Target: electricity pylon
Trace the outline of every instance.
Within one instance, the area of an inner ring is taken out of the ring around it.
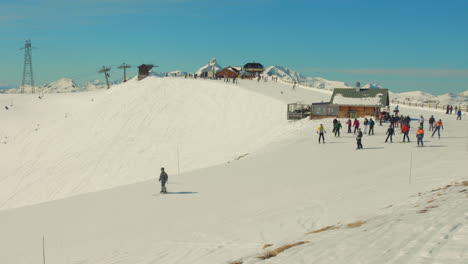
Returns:
[[[21,93],[24,93],[25,87],[25,85],[30,85],[33,93],[35,92],[32,63],[32,47],[31,40],[27,40],[23,49],[25,50],[24,60],[23,79],[22,77]]]

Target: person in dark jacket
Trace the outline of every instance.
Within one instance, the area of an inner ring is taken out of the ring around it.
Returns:
[[[432,131],[433,131],[434,127],[435,119],[432,114],[431,117],[430,116],[428,123],[429,121],[429,130]]]
[[[334,118],[333,123],[333,133],[335,133],[336,129],[336,125],[338,122],[337,118]]]
[[[362,141],[363,134],[360,128],[358,130],[357,138],[356,136],[357,145],[357,149],[361,149],[363,148]]]
[[[374,135],[374,128],[375,122],[371,117],[368,124],[369,124],[369,133],[367,134],[372,135],[370,134]]]
[[[462,113],[460,107],[457,112],[457,116],[456,120],[461,120]]]
[[[386,133],[387,135],[387,137],[385,141],[386,143],[390,137],[390,141],[392,144],[392,138],[394,134],[395,134],[394,129],[392,125],[390,125]]]
[[[161,193],[167,193],[167,191],[166,186],[165,186],[168,180],[168,176],[167,173],[166,173],[164,168],[161,168],[161,172],[159,180],[161,183]]]

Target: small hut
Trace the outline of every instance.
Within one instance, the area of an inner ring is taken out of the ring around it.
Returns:
[[[151,64],[143,64],[139,66],[138,67],[139,71],[138,78],[139,81],[145,78],[150,75],[149,74],[150,70],[155,66]]]

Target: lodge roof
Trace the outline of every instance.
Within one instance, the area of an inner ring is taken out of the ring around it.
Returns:
[[[331,104],[340,105],[366,106],[371,106],[384,107],[389,105],[389,94],[388,89],[377,89],[343,88],[335,88],[332,95],[331,100]]]

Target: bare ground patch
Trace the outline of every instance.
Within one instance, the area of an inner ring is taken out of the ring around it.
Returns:
[[[262,255],[257,258],[259,258],[263,260],[275,257],[282,252],[293,247],[301,245],[307,243],[311,242],[309,241],[299,241],[301,242],[291,243],[293,244],[288,244],[266,252]]]
[[[347,227],[350,228],[356,228],[361,226],[367,223],[367,221],[364,221],[360,220],[352,223],[347,224]]]
[[[341,225],[340,224],[336,224],[338,225],[327,226],[320,229],[316,230],[306,233],[306,235],[319,233],[331,230],[333,230],[341,228]]]

